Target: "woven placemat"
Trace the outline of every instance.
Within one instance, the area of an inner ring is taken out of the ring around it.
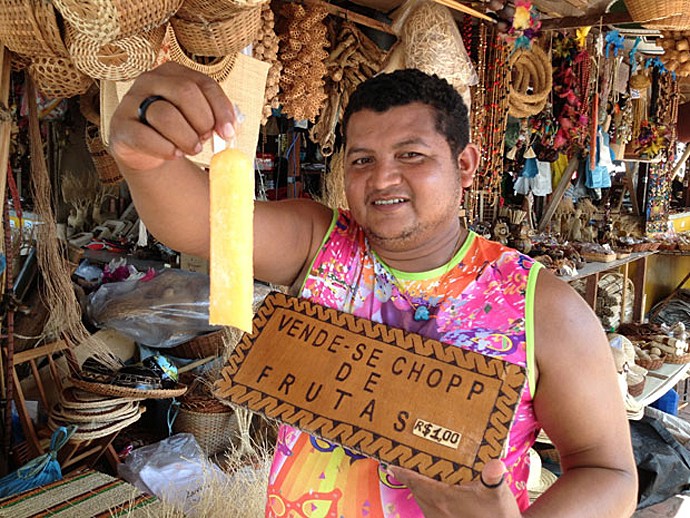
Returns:
[[[0,517],[27,518],[36,516],[79,517],[110,518],[116,516],[125,516],[132,518],[158,516],[156,510],[162,506],[156,497],[143,492],[127,482],[93,470],[87,470],[66,477],[59,481],[0,500]]]
[[[180,384],[174,389],[162,389],[144,390],[128,387],[123,387],[115,385],[90,382],[71,377],[72,384],[78,388],[98,394],[131,399],[167,399],[183,395],[187,390],[187,386]]]

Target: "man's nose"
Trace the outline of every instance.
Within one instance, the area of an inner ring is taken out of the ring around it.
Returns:
[[[383,160],[379,159],[371,170],[370,181],[370,185],[375,189],[382,190],[388,187],[396,185],[401,182],[402,176],[399,165],[393,160]]]

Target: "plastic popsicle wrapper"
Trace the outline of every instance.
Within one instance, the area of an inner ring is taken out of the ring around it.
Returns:
[[[251,332],[253,313],[253,225],[254,203],[254,175],[253,160],[239,149],[227,146],[223,140],[214,136],[214,154],[210,163],[210,295],[209,320],[211,324],[232,326],[246,332]]]

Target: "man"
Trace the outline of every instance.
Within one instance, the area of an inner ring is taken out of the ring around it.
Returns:
[[[464,188],[470,187],[480,151],[468,141],[468,113],[459,95],[443,80],[411,69],[378,76],[362,84],[351,98],[344,117],[346,194],[351,212],[335,212],[310,200],[255,203],[255,278],[292,287],[294,292],[320,303],[524,366],[530,379],[520,401],[504,458],[488,461],[477,483],[450,486],[397,467],[387,467],[288,427],[281,428],[268,488],[267,516],[506,516],[627,516],[635,509],[636,474],[625,413],[607,340],[595,315],[568,285],[558,280],[528,258],[498,244],[486,241],[463,228],[457,215]],[[235,121],[232,106],[212,79],[169,63],[139,78],[113,115],[110,147],[127,181],[140,215],[154,235],[176,250],[207,257],[209,251],[208,176],[182,156],[197,153],[214,131],[231,138]],[[527,452],[542,426],[561,453],[563,476],[530,508],[525,486],[528,472]]]

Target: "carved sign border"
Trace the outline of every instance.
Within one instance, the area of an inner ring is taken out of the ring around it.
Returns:
[[[487,461],[501,456],[526,379],[525,370],[520,366],[395,328],[332,309],[306,300],[271,291],[255,315],[252,335],[245,334],[229,357],[214,387],[214,395],[263,415],[308,432],[316,436],[387,463],[411,469],[430,477],[451,484],[477,480],[484,465]],[[240,370],[256,339],[276,310],[281,308],[291,310],[320,321],[325,322],[420,356],[434,359],[499,380],[500,387],[476,457],[464,464],[437,457],[351,424],[337,421],[298,407],[275,396],[233,381],[233,376]]]

